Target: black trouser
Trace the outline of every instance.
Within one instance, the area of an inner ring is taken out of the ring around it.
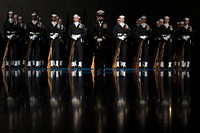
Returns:
[[[148,40],[139,40],[138,42],[139,42],[138,45],[142,45],[141,50],[142,50],[142,53],[141,53],[141,59],[142,61],[147,62],[149,61],[149,43]],[[143,42],[142,41],[143,41]],[[142,43],[141,42],[142,42]]]
[[[190,41],[191,40],[189,40],[185,42],[184,53],[184,61],[191,61],[191,45],[192,45]]]
[[[105,47],[103,43],[97,43],[95,49],[95,69],[103,68],[105,63]]]
[[[59,38],[55,38],[53,41],[52,48],[52,60],[60,60],[60,43]]]
[[[174,61],[173,60],[173,51],[174,53],[172,42],[171,43],[169,39],[168,41],[165,42],[164,55],[164,62],[166,63]]]
[[[81,41],[81,39],[79,39],[75,41],[74,52],[73,57],[73,61],[82,62],[83,60],[83,45]]]
[[[127,44],[126,40],[120,41],[122,40],[117,40],[116,43],[116,50],[120,44],[120,49],[119,60],[123,62],[126,62],[127,56]]]
[[[37,40],[33,40],[31,44],[31,49],[30,56],[30,60],[34,60],[39,61],[40,59],[40,44],[39,39],[35,39]]]

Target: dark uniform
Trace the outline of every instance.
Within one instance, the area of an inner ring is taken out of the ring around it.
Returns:
[[[71,42],[72,44],[74,40],[75,42],[73,57],[72,62],[72,67],[77,67],[77,63],[79,68],[82,68],[83,54],[83,48],[84,38],[86,37],[87,33],[87,31],[85,27],[80,21],[80,16],[76,14],[73,17],[73,22],[74,20],[73,24],[69,25],[68,34],[69,37],[71,37]]]
[[[185,67],[188,68],[190,67],[191,55],[191,51],[192,39],[194,35],[194,32],[192,28],[189,24],[189,18],[184,18],[184,26],[180,27],[178,31],[177,29],[177,36],[181,42],[180,44],[179,51],[179,56],[180,58],[178,64],[180,67],[180,63],[183,68]]]
[[[67,45],[68,41],[67,43],[67,38],[66,27],[62,24],[62,20],[60,18],[58,21],[61,27],[60,28],[61,31],[60,36],[60,64],[59,62],[60,67],[64,67],[65,62],[66,64],[67,58],[66,60],[67,54],[67,48],[66,50]]]
[[[152,30],[148,24],[146,22],[146,16],[142,16],[141,19],[141,24],[135,28],[134,33],[136,37],[138,45],[138,47],[140,47],[142,48],[137,50],[142,50],[141,55],[141,57],[139,57],[139,67],[143,66],[143,67],[147,68],[148,67],[149,57],[149,42],[152,35]],[[141,45],[143,46],[140,46]]]
[[[52,54],[51,63],[51,67],[59,67],[60,53],[60,41],[59,39],[61,31],[61,26],[58,22],[57,16],[56,14],[52,14],[52,19],[51,23],[48,28],[48,33],[50,38],[53,42],[52,43]]]
[[[29,23],[28,21],[27,28],[27,33],[30,39],[31,43],[31,47],[30,58],[28,62],[28,67],[32,67],[30,66],[36,67],[34,66],[39,67],[40,53],[40,41],[39,37],[40,39],[41,29],[41,24],[38,20],[37,15],[34,11],[34,13],[32,13],[32,19]]]
[[[94,44],[95,48],[94,46],[95,62],[95,70],[103,69],[106,65],[108,65],[106,53],[107,51],[106,52],[108,45],[108,41],[110,37],[110,30],[106,21],[105,23],[104,16],[105,12],[102,10],[98,10],[96,14],[97,15],[97,19],[95,23],[91,29],[91,33],[93,40]]]
[[[19,59],[17,64],[20,68],[20,66],[24,67],[23,66],[25,63],[25,58],[27,49],[25,43],[27,38],[26,33],[26,25],[23,21],[23,20],[22,16],[19,16],[18,19],[17,36],[18,52],[18,57]]]
[[[14,14],[13,15],[13,11],[9,11],[8,13],[8,17],[6,21],[3,26],[3,29],[4,35],[6,38],[6,44],[9,40],[8,52],[6,62],[5,64],[6,66],[7,67],[11,65],[14,65],[14,60],[18,59],[16,57],[16,41],[15,41],[16,39],[17,25],[13,18]]]
[[[113,28],[112,32],[116,42],[116,49],[120,44],[120,53],[119,58],[117,62],[117,67],[121,67],[125,68],[126,67],[127,53],[127,39],[130,35],[130,30],[129,26],[125,23],[124,24],[125,16],[121,15],[120,15],[117,23]]]
[[[160,35],[159,36],[162,40],[165,46],[164,47],[164,55],[163,59],[164,58],[161,62],[161,68],[165,67],[167,63],[169,65],[166,67],[171,68],[172,68],[173,56],[173,51],[174,53],[173,49],[172,40],[174,36],[174,31],[173,26],[169,24],[169,22],[170,18],[167,16],[165,16],[164,19],[164,23],[161,27],[160,25],[160,33],[159,31]]]

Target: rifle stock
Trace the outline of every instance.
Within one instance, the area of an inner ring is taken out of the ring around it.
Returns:
[[[25,59],[25,66],[23,67],[27,68],[30,54],[32,41],[30,41],[29,44],[28,48]]]
[[[157,64],[159,57],[160,50],[161,44],[159,41],[158,48],[156,50],[156,54],[154,62],[153,68],[157,68]]]
[[[112,68],[115,69],[117,68],[117,64],[116,66],[117,62],[120,52],[121,42],[122,42],[121,40],[118,44],[117,49],[116,47],[114,58],[113,59]]]
[[[9,39],[6,44],[6,45],[3,58],[2,63],[2,64],[1,68],[4,69],[5,67],[5,63],[8,52],[8,48],[10,41]]]
[[[139,59],[141,56],[142,52],[142,48],[144,40],[142,40],[137,49],[136,57],[134,59],[134,66],[132,67],[137,68],[138,68],[139,64]]]
[[[73,41],[72,44],[70,51],[70,54],[68,64],[68,68],[71,68],[72,66],[71,62],[72,64],[72,57],[74,53],[75,41]]]
[[[47,68],[50,68],[51,64],[50,64],[52,53],[52,48],[53,40],[51,40],[50,43],[50,47],[48,57]]]

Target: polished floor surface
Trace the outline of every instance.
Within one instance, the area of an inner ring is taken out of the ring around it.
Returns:
[[[199,71],[191,70],[159,70],[149,69],[145,70],[141,69],[125,69],[117,70],[107,69],[104,71],[95,73],[89,69],[78,70],[58,69],[51,70],[41,69],[30,69],[26,70],[20,69],[13,69],[9,70],[2,70],[0,77],[0,132],[3,133],[59,133],[63,132],[68,133],[150,133],[170,133],[174,132],[179,133],[195,133],[200,131],[199,106],[200,108],[200,84]]]

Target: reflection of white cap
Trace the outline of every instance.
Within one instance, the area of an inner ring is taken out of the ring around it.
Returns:
[[[140,17],[142,18],[140,19],[144,19],[148,18],[144,15]]]
[[[170,19],[170,17],[169,16],[165,16],[164,19]]]
[[[124,20],[125,16],[124,15],[120,15],[119,18],[123,18]]]
[[[74,14],[73,18],[80,18],[80,16],[76,14]]]
[[[57,15],[55,14],[50,15],[53,17],[57,17]]]
[[[34,12],[30,15],[35,16],[38,14],[35,12]]]
[[[189,18],[187,17],[185,17],[184,20],[189,20]]]

